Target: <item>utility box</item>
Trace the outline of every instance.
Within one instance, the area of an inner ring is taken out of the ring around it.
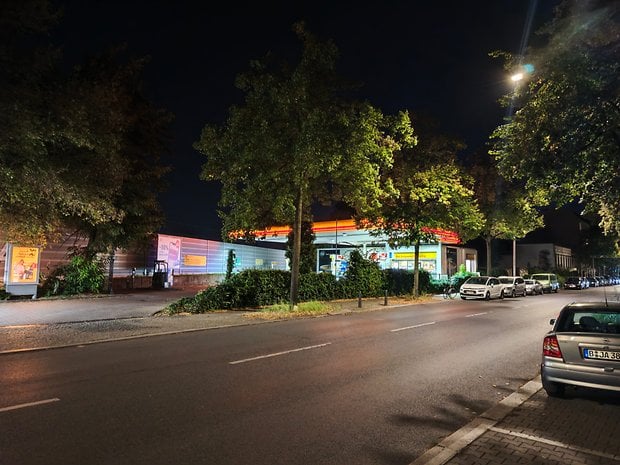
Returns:
[[[157,289],[161,289],[167,287],[168,281],[168,262],[161,260],[156,260],[154,266],[152,281],[152,288]]]

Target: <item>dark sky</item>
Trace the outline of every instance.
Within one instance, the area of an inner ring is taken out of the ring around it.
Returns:
[[[510,88],[500,62],[487,56],[493,50],[519,51],[530,5],[530,0],[386,1],[363,6],[361,2],[315,1],[255,2],[249,5],[228,1],[228,7],[210,5],[206,2],[122,1],[101,1],[53,0],[56,5],[64,5],[64,17],[54,38],[63,46],[68,62],[79,61],[84,55],[96,53],[111,45],[126,43],[131,53],[152,57],[145,74],[147,95],[157,104],[175,114],[170,160],[174,170],[170,177],[170,191],[161,199],[168,218],[166,233],[213,239],[220,239],[220,225],[215,210],[219,196],[217,187],[198,180],[203,157],[192,148],[205,123],[223,123],[230,105],[239,102],[241,96],[234,86],[235,75],[248,69],[249,61],[271,51],[282,57],[294,56],[300,45],[291,28],[294,22],[304,20],[309,31],[334,41],[340,51],[340,74],[365,83],[358,97],[366,99],[387,114],[403,109],[429,114],[438,119],[445,131],[460,136],[472,150],[483,145],[492,129],[501,122],[505,112],[497,103],[497,99]],[[532,27],[533,31],[550,18],[556,0],[539,0]]]

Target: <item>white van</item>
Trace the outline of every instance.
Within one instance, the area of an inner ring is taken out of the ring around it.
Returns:
[[[549,292],[549,293],[553,292],[557,293],[559,289],[560,285],[556,274],[550,273],[539,273],[531,275],[530,279],[537,280],[542,284],[543,288],[543,292]]]

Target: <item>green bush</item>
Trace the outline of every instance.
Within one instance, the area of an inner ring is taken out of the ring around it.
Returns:
[[[335,276],[330,273],[309,273],[300,275],[299,292],[299,300],[304,302],[313,301],[323,301],[336,299],[338,295],[338,282]]]
[[[257,270],[249,269],[234,275],[228,280],[225,281],[225,286],[229,286],[230,305],[235,308],[246,307],[253,307],[286,302],[288,299],[290,287],[290,272],[279,270]]]
[[[89,257],[82,255],[74,255],[68,264],[58,267],[45,281],[42,286],[42,291],[44,295],[74,295],[86,293],[100,293],[103,289],[105,281],[105,271],[103,263],[95,257]]]
[[[394,296],[411,294],[413,289],[413,273],[406,270],[394,269],[386,269],[384,272],[386,287],[388,294]]]
[[[378,264],[375,262],[364,258],[359,251],[355,250],[351,252],[349,264],[344,276],[339,282],[340,293],[340,297],[345,298],[354,298],[360,295],[370,297],[383,295],[386,285],[383,273]]]
[[[219,309],[230,309],[260,307],[271,305],[288,303],[290,288],[290,272],[278,270],[245,270],[232,276],[216,286],[203,290],[194,297],[181,299],[167,307],[165,311],[170,314],[183,312],[202,313]],[[350,266],[342,279],[338,280],[330,273],[310,273],[300,275],[299,290],[299,302],[320,301],[328,301],[341,298],[358,298],[361,292],[362,297],[382,297],[387,289],[391,296],[410,293],[413,286],[413,272],[401,270],[381,270],[376,263],[365,259],[357,252],[353,252],[351,259]],[[420,292],[429,292],[431,288],[430,274],[420,269]]]

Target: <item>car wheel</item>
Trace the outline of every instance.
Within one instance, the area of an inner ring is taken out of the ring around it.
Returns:
[[[490,300],[491,296],[490,298],[490,293],[488,290],[485,295],[485,300],[488,300],[486,301]],[[501,295],[503,296],[503,292]]]
[[[565,391],[565,385],[555,382],[543,381],[542,383],[545,391],[549,397],[553,397],[560,398],[564,397]]]

